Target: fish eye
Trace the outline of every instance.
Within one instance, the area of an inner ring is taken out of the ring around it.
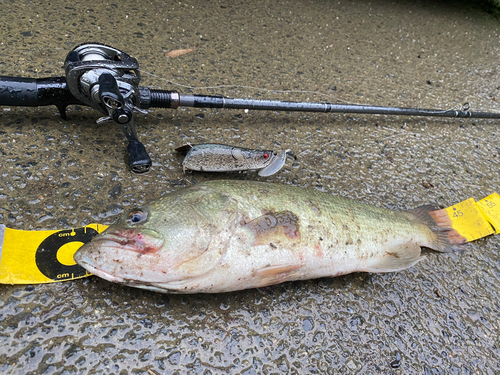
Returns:
[[[266,160],[269,159],[270,155],[270,154],[266,152],[266,153],[263,154],[263,158]]]
[[[147,212],[144,211],[139,209],[134,209],[136,210],[131,211],[127,216],[126,222],[131,225],[135,225],[144,222],[147,218],[148,217]]]

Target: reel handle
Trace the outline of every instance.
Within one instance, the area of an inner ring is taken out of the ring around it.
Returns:
[[[132,119],[132,111],[128,108],[119,88],[115,78],[110,73],[104,73],[99,76],[98,82],[99,86],[99,96],[101,103],[103,103],[108,111],[110,117],[115,123],[122,124],[128,124]]]

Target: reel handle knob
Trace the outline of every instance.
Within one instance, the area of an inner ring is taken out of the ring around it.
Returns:
[[[139,174],[145,173],[149,171],[152,165],[152,161],[147,152],[144,145],[137,139],[133,139],[129,141],[127,148],[128,160],[128,165],[132,172]]]

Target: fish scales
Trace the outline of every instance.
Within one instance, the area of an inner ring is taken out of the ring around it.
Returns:
[[[132,210],[75,254],[75,260],[92,273],[108,280],[155,291],[174,293],[199,293],[222,292],[266,286],[287,281],[337,276],[353,272],[389,272],[402,270],[410,267],[422,259],[420,247],[428,247],[438,251],[449,251],[457,244],[465,242],[464,238],[448,227],[450,223],[435,222],[429,214],[433,210],[427,206],[413,211],[399,212],[360,203],[316,190],[261,182],[224,180],[207,182],[170,193],[144,207]]]

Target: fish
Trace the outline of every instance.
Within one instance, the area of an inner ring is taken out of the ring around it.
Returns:
[[[395,272],[409,268],[426,257],[421,254],[421,246],[445,253],[457,249],[467,240],[451,227],[450,219],[431,206],[425,206],[409,211],[396,211],[362,203],[313,189],[255,181],[214,180],[173,191],[142,207],[133,208],[90,242],[79,249],[74,256],[75,261],[91,273],[104,279],[130,286],[165,293],[217,293],[261,287],[291,281],[340,276],[354,272]]]
[[[221,144],[201,144],[197,145],[185,145],[174,149],[178,152],[187,152],[187,153],[182,163],[183,167],[183,171],[190,170],[208,172],[224,172],[260,169],[259,176],[266,177],[276,173],[282,168],[285,163],[288,150],[282,152],[277,154],[270,150],[256,150]]]

